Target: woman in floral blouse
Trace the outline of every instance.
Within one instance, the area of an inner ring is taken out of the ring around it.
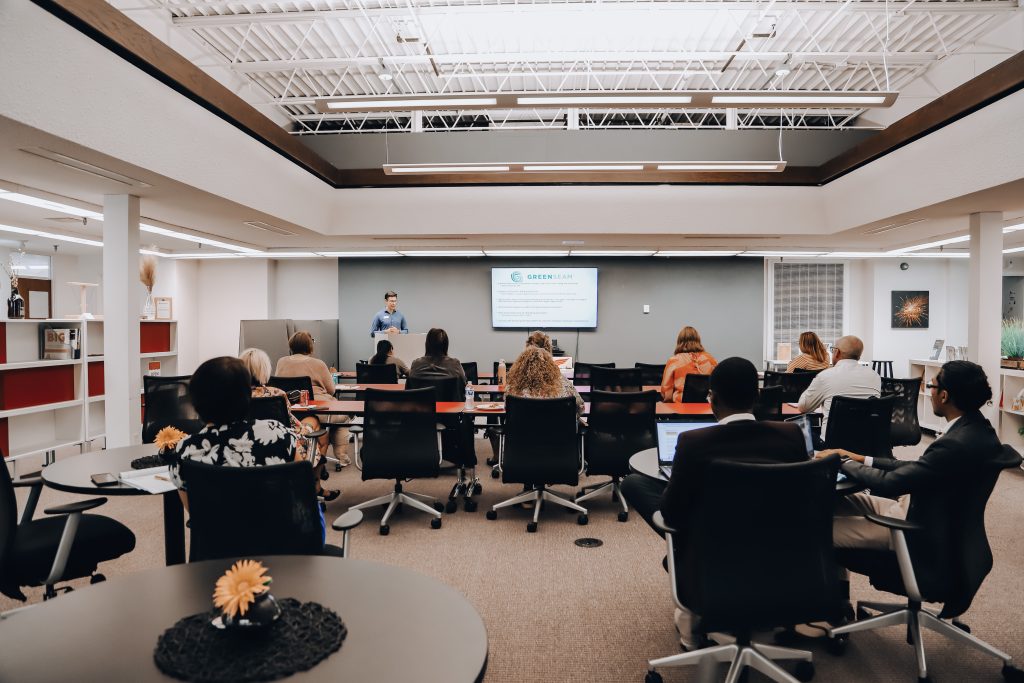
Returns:
[[[667,361],[661,385],[661,392],[665,402],[681,402],[686,375],[691,374],[709,375],[717,364],[716,359],[704,350],[698,331],[690,326],[685,326],[678,334],[674,355]]]

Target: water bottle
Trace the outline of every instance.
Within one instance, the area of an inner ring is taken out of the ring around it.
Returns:
[[[498,364],[497,371],[497,383],[500,385],[504,385],[506,381],[506,365],[504,359],[500,359]]]
[[[474,400],[475,396],[472,384],[469,382],[467,382],[465,390],[465,410],[473,410],[475,406]]]

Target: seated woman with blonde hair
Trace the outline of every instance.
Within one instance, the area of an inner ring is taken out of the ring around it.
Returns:
[[[799,338],[799,347],[801,354],[791,360],[787,367],[787,372],[792,372],[797,369],[813,371],[819,371],[830,367],[828,352],[818,336],[812,331],[802,332]]]
[[[530,343],[514,362],[512,368],[509,372],[505,388],[506,394],[526,398],[556,398],[572,396],[576,399],[577,414],[581,415],[584,409],[584,402],[570,381],[563,377],[549,352],[542,347]]]
[[[681,402],[686,375],[691,374],[709,375],[717,364],[716,359],[704,350],[698,330],[690,326],[684,326],[678,335],[674,355],[668,359],[664,372],[661,387],[662,398],[666,402]]]

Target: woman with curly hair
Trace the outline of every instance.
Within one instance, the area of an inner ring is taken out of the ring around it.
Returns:
[[[575,398],[578,414],[583,414],[584,402],[570,381],[563,377],[549,352],[541,346],[536,346],[531,344],[518,356],[509,372],[505,389],[507,395],[531,398],[557,398],[571,396]]]

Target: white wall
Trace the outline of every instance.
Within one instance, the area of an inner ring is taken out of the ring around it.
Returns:
[[[338,265],[336,259],[321,258],[308,260],[304,259],[291,259],[271,261],[270,317],[277,319],[286,318],[311,320],[326,319],[334,319],[338,317]]]
[[[198,362],[222,355],[236,356],[238,352],[240,321],[244,319],[266,319],[270,317],[269,295],[270,279],[270,262],[265,259],[200,260],[196,265],[197,275],[194,279],[197,286],[197,313],[195,322],[196,358]]]

